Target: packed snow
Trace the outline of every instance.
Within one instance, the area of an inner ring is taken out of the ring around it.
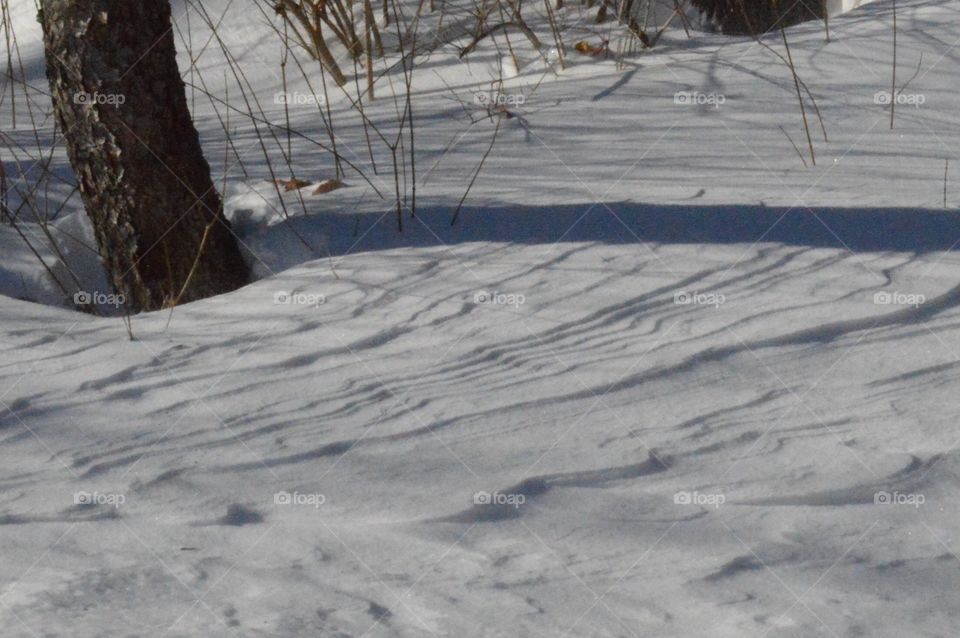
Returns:
[[[317,106],[277,94],[315,96],[307,83],[282,84],[276,36],[250,0],[203,2],[263,106],[253,123],[221,53],[186,3],[173,2],[184,79],[202,74],[221,103],[187,88],[213,175],[258,280],[233,293],[129,319],[116,316],[62,145],[48,158],[56,179],[36,193],[58,250],[51,248],[39,223],[19,224],[47,265],[73,288],[60,290],[12,225],[0,223],[0,614],[4,636],[677,636],[951,636],[960,622],[958,370],[960,366],[960,221],[954,162],[959,164],[960,0],[897,1],[899,104],[890,130],[891,1],[877,0],[831,18],[829,43],[821,23],[787,29],[793,61],[821,111],[806,110],[817,163],[812,163],[780,33],[754,40],[672,27],[652,50],[618,60],[569,53],[564,71],[526,50],[515,73],[491,94],[501,61],[490,45],[463,59],[442,47],[417,63],[412,101],[416,127],[417,211],[404,210],[398,234],[390,166],[371,169],[362,125],[339,128],[337,143],[370,180],[347,170],[343,188],[314,195],[315,184],[335,176]],[[30,124],[26,98],[45,113],[42,46],[31,0],[12,4],[28,93],[0,103],[6,175],[27,189],[39,146],[54,142],[53,118]],[[374,122],[396,117],[386,76],[368,110]],[[279,156],[289,145],[295,175],[313,185],[286,193],[271,180],[292,177]],[[72,295],[99,290],[103,317],[76,312]],[[498,136],[454,224],[450,222],[494,134]],[[482,96],[501,95],[510,115],[487,116]],[[302,137],[263,133],[287,117]],[[192,68],[186,40],[209,44]],[[256,131],[259,127],[277,165],[267,165]],[[347,97],[338,95],[329,106],[348,117]],[[232,104],[229,139],[220,121]]]

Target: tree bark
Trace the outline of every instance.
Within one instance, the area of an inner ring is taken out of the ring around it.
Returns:
[[[66,139],[68,155],[97,238],[100,254],[118,294],[123,294],[131,310],[150,310],[203,298],[236,289],[248,281],[249,273],[226,218],[187,106],[185,87],[178,71],[169,0],[114,1],[110,0],[43,0],[39,17],[43,28],[47,67],[56,118]]]
[[[825,15],[825,3],[820,0],[692,0],[691,4],[705,14],[708,18],[717,20],[724,33],[730,35],[745,35],[758,36],[781,27],[788,27],[805,21],[822,19]]]

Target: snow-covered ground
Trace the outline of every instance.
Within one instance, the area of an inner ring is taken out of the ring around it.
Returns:
[[[259,280],[229,295],[132,318],[132,341],[122,320],[72,311],[13,229],[0,225],[0,502],[0,613],[4,636],[950,636],[960,621],[958,370],[960,366],[960,221],[956,180],[943,168],[958,159],[959,0],[898,2],[898,67],[905,87],[894,130],[878,93],[890,89],[891,5],[881,0],[830,20],[831,42],[818,24],[787,30],[798,72],[817,99],[829,142],[807,105],[818,163],[811,167],[791,74],[773,52],[748,39],[670,30],[653,51],[617,63],[571,54],[569,69],[554,75],[532,55],[502,92],[525,97],[506,119],[455,226],[449,221],[494,133],[495,120],[470,117],[489,78],[489,48],[468,65],[446,50],[433,53],[416,74],[418,211],[397,234],[390,171],[345,176],[347,187],[322,195],[276,192],[251,124],[234,113],[231,151],[212,103],[197,94],[195,114],[213,170]],[[208,2],[272,121],[283,122],[278,47],[248,3]],[[88,234],[76,196],[51,227],[85,289],[105,287],[94,256],[75,240]],[[14,5],[28,82],[43,89],[41,49],[26,1]],[[313,181],[332,177],[331,161],[309,139],[292,139],[296,176]],[[37,144],[21,104],[15,131],[3,102],[4,135],[19,142],[21,162]],[[370,167],[361,126],[339,129],[340,144],[364,169]],[[71,193],[69,167],[59,151],[50,166],[65,179],[43,194],[53,211]],[[325,140],[315,108],[290,108],[291,127]],[[369,116],[387,122],[395,107],[385,87]],[[197,64],[212,84],[223,71],[214,51]],[[17,166],[9,147],[2,158],[9,176]],[[59,273],[66,267],[48,251],[42,255]],[[778,34],[763,41],[783,53]]]

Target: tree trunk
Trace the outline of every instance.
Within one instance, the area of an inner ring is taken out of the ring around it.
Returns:
[[[758,36],[781,27],[788,27],[806,21],[823,19],[826,3],[819,0],[692,0],[692,5],[708,17],[717,21],[725,34]]]
[[[249,273],[226,219],[187,106],[185,88],[178,71],[169,0],[140,0],[119,2],[111,0],[43,0],[39,17],[44,33],[47,69],[56,117],[66,139],[67,150],[89,216],[94,226],[100,253],[116,289],[132,309],[153,310],[178,302],[186,302],[236,289],[248,281]]]

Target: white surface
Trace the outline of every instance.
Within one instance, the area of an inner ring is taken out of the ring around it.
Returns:
[[[821,25],[789,30],[798,70],[818,98],[831,141],[815,136],[818,167],[805,168],[778,125],[805,149],[791,76],[769,52],[747,40],[675,33],[618,72],[614,63],[575,58],[571,69],[542,83],[507,121],[456,227],[448,221],[493,131],[487,119],[470,128],[443,83],[422,69],[414,106],[419,120],[420,215],[397,237],[390,208],[349,173],[348,187],[320,197],[284,195],[309,250],[289,233],[250,128],[238,122],[237,145],[249,148],[249,176],[228,172],[227,205],[262,279],[229,295],[134,318],[131,342],[121,322],[0,296],[0,486],[0,615],[6,636],[947,636],[958,624],[956,372],[960,354],[956,242],[960,221],[927,209],[942,206],[943,161],[957,149],[956,65],[960,2],[900,2],[900,65],[904,79],[924,60],[907,92],[926,96],[922,107],[900,107],[895,131],[873,95],[889,83],[889,4],[881,1],[832,21],[833,41],[824,45]],[[61,303],[31,256],[3,226],[2,292],[18,297],[22,274],[33,298]],[[252,57],[273,49],[248,38],[253,21],[240,6],[229,9],[224,33],[247,45],[247,71],[278,122],[282,112],[269,101],[281,85]],[[197,119],[219,184],[224,137],[209,106],[198,98]],[[295,151],[297,175],[314,180],[331,176],[329,160],[301,140]],[[468,102],[476,88],[453,54],[435,54],[436,67]],[[724,95],[720,108],[675,105],[678,90]],[[519,507],[473,506],[478,490],[526,499]],[[925,296],[919,308],[875,304],[881,292]],[[121,505],[74,506],[79,491],[124,497]],[[279,491],[324,495],[320,506],[274,503]],[[341,143],[365,160],[362,130],[344,126]],[[315,111],[293,111],[297,127],[323,139]],[[874,504],[883,491],[925,499],[921,506]],[[533,58],[509,86],[531,87],[540,76]],[[711,295],[717,306],[675,304],[682,292]],[[274,305],[279,291],[323,305]],[[384,98],[371,111],[386,123],[394,105]],[[675,503],[678,492],[697,492],[704,505]]]

